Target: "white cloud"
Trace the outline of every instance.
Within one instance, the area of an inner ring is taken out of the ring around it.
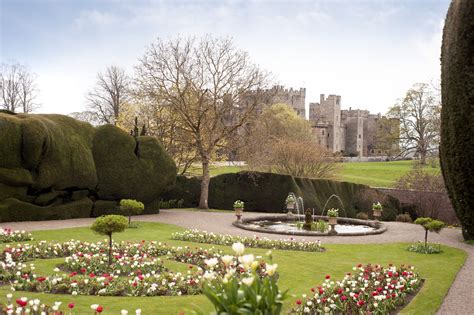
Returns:
[[[119,20],[118,16],[114,15],[109,12],[101,12],[97,10],[89,10],[85,11],[81,11],[79,15],[74,21],[75,26],[80,29],[87,27],[91,28],[99,26],[100,27],[107,26],[118,22]]]

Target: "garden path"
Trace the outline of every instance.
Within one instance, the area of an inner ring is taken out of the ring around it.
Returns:
[[[460,229],[443,229],[440,234],[430,233],[430,241],[437,242],[467,251],[468,256],[464,265],[458,273],[437,314],[461,315],[474,314],[474,246],[463,243]],[[234,218],[233,213],[223,212],[191,211],[183,210],[162,210],[159,215],[141,215],[138,220],[142,221],[159,222],[177,225],[186,228],[203,230],[211,232],[244,236],[250,236],[257,235],[275,239],[285,238],[285,236],[273,234],[259,233],[240,229],[231,225]],[[309,240],[320,239],[323,243],[340,244],[357,244],[403,242],[415,242],[421,239],[423,234],[419,226],[397,222],[383,222],[388,226],[388,231],[379,235],[357,236],[346,237],[340,236],[322,237],[294,236],[295,239],[304,239]],[[32,231],[36,230],[59,229],[71,227],[77,227],[90,226],[94,219],[90,218],[50,221],[20,222],[0,223],[0,226],[14,229]],[[245,217],[260,216],[265,214],[245,213]]]

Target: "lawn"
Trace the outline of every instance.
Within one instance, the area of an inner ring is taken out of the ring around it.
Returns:
[[[289,289],[292,295],[299,296],[303,293],[308,293],[310,288],[324,281],[324,275],[329,274],[335,279],[339,279],[355,265],[359,263],[398,264],[410,264],[416,266],[426,280],[422,289],[407,307],[403,310],[402,314],[434,314],[441,303],[450,286],[466,257],[466,253],[460,250],[443,246],[444,253],[436,255],[426,255],[409,252],[405,250],[407,244],[396,243],[392,244],[342,245],[325,245],[327,252],[323,253],[314,253],[278,250],[274,251],[274,261],[279,265],[278,270],[280,274],[279,284],[282,289]],[[211,304],[202,296],[162,297],[105,297],[58,295],[24,292],[15,292],[15,297],[25,296],[39,298],[44,302],[51,304],[56,301],[61,301],[66,304],[72,302],[76,303],[76,309],[88,312],[91,304],[102,304],[105,308],[104,314],[119,314],[121,309],[133,310],[140,307],[144,314],[177,314],[182,310],[188,315],[192,309],[199,307],[207,313],[211,310]],[[169,240],[171,233],[183,230],[176,226],[158,223],[140,223],[140,229],[127,229],[124,233],[116,234],[115,240],[130,240],[134,241],[149,240],[163,241],[175,245],[190,245],[194,247],[212,247],[210,245]],[[96,241],[104,239],[94,233],[88,228],[74,228],[68,229],[32,232],[35,240],[64,241],[76,239],[87,241]],[[36,260],[37,270],[48,274],[62,259]],[[171,269],[177,271],[185,270],[186,265],[166,260],[165,264]],[[264,256],[267,250],[247,248],[246,252]],[[0,301],[4,301],[6,294],[10,292],[8,286],[0,287]],[[286,311],[292,307],[296,297],[291,297],[286,303]],[[230,252],[230,248],[226,246],[214,246]]]
[[[340,181],[344,181],[362,184],[374,187],[393,187],[397,180],[412,169],[415,161],[395,161],[391,162],[363,162],[341,163],[339,164],[340,168],[335,178]],[[210,171],[211,176],[215,176],[226,173],[235,173],[244,170],[244,168],[237,166],[225,166],[221,167],[212,167]],[[201,170],[199,167],[195,167],[189,170],[189,174],[198,176],[201,175]],[[439,167],[426,166],[425,170],[429,172],[438,172],[440,171]]]

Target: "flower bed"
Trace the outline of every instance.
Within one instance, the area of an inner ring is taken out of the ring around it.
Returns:
[[[195,230],[185,230],[187,231],[173,233],[171,238],[175,240],[187,241],[220,245],[231,245],[234,243],[239,242],[248,247],[287,250],[291,250],[315,252],[321,252],[325,250],[321,245],[320,241],[298,241],[292,238],[280,240],[276,240],[254,236],[253,238],[228,235],[215,234],[210,232]]]
[[[174,247],[155,242],[146,242],[136,243],[124,242],[115,244],[113,248],[114,264],[109,268],[107,264],[107,244],[103,242],[91,243],[72,240],[64,243],[50,243],[42,241],[36,244],[19,244],[15,246],[8,246],[2,253],[0,257],[0,281],[15,290],[78,295],[133,296],[188,295],[201,293],[201,282],[203,275],[203,269],[211,263],[223,257],[223,252],[215,249],[191,249],[187,247]],[[52,275],[42,275],[36,273],[34,264],[29,263],[29,260],[37,258],[58,258],[65,257],[65,262],[62,266],[63,272],[57,267]],[[175,273],[168,271],[157,257],[162,255],[173,260],[190,264],[189,270],[185,273]],[[236,260],[231,263],[235,266],[237,277],[245,271],[238,267],[240,263]],[[225,272],[225,266],[220,263],[213,266],[215,272]],[[264,276],[263,265],[255,268],[257,273]]]
[[[8,228],[0,228],[0,243],[19,242],[34,240],[31,234],[26,232],[27,231],[20,231],[16,230],[14,231]]]
[[[354,272],[348,274],[340,281],[333,282],[328,274],[324,283],[320,286],[311,289],[311,294],[308,296],[303,294],[303,298],[296,301],[296,306],[293,311],[297,314],[341,314],[387,314],[395,310],[406,302],[407,295],[416,292],[423,282],[413,267],[408,267],[403,265],[398,268],[394,266],[384,268],[378,265],[369,265],[364,266],[360,265],[353,268]]]
[[[55,302],[53,306],[50,306],[43,303],[38,299],[29,299],[26,297],[20,297],[15,300],[12,294],[8,294],[6,304],[0,304],[0,314],[11,314],[54,315],[62,315],[67,313],[62,309],[68,309],[67,314],[76,314],[76,307],[74,303],[68,303],[66,307],[61,306],[65,304],[62,302]],[[101,314],[106,308],[98,304],[93,304],[89,307],[92,309],[88,312],[84,310],[79,310],[77,314]],[[130,314],[141,315],[141,309],[137,309],[133,312],[130,312]],[[121,315],[129,315],[128,310],[121,310]]]

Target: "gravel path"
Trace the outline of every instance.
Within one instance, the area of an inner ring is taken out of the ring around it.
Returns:
[[[430,233],[430,241],[437,242],[461,249],[469,253],[464,265],[459,272],[437,314],[452,314],[459,315],[474,314],[474,246],[463,243],[460,229],[443,229],[440,234]],[[259,235],[274,239],[286,238],[286,236],[248,231],[237,228],[231,224],[235,217],[232,213],[176,210],[162,210],[159,215],[143,215],[139,217],[139,221],[159,222],[173,224],[186,228],[204,230],[217,233],[247,236]],[[388,231],[380,235],[358,236],[344,237],[340,236],[322,237],[295,236],[294,239],[304,239],[309,240],[320,239],[323,243],[342,244],[405,242],[417,242],[422,234],[419,226],[396,222],[383,222],[388,226]],[[0,227],[5,227],[28,231],[90,226],[94,219],[89,218],[64,220],[0,223]],[[245,217],[260,216],[263,214],[256,214],[246,213]]]

